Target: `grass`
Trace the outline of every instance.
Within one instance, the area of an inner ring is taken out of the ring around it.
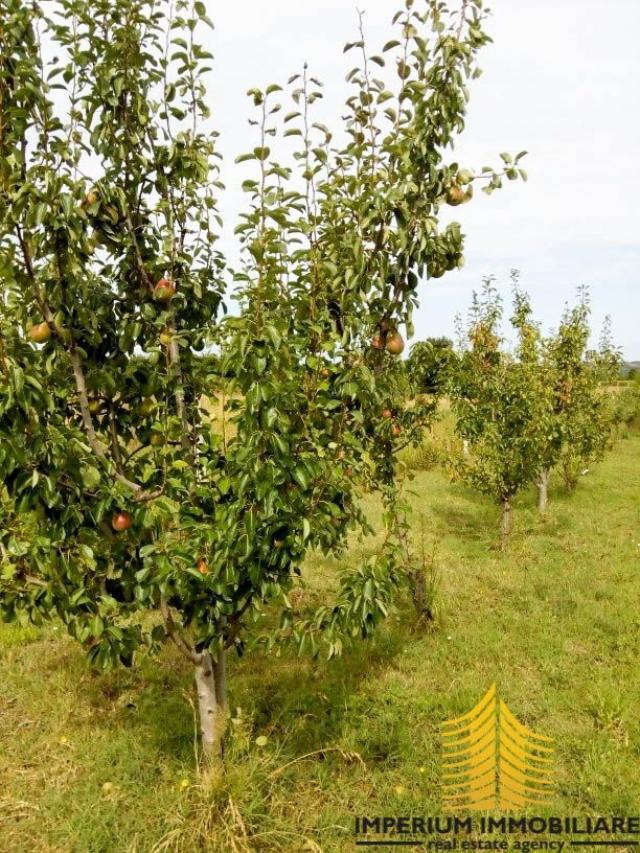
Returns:
[[[296,851],[353,852],[353,819],[356,814],[428,815],[439,813],[440,755],[438,724],[470,709],[494,681],[511,710],[531,729],[555,737],[557,786],[553,814],[637,814],[640,803],[640,679],[637,674],[640,651],[640,465],[640,436],[620,441],[604,462],[591,470],[570,498],[552,481],[549,515],[538,517],[532,492],[517,500],[515,531],[507,554],[496,549],[497,510],[462,486],[450,484],[438,466],[419,471],[411,484],[415,545],[433,555],[439,583],[438,619],[430,629],[417,629],[408,603],[392,616],[377,638],[328,666],[286,654],[277,659],[255,654],[230,663],[232,718],[227,777],[205,791],[195,775],[190,671],[169,648],[159,660],[141,660],[137,668],[104,675],[89,670],[81,650],[54,628],[0,626],[0,851],[20,853],[114,853]],[[335,565],[324,559],[308,566],[316,596]],[[360,555],[356,547],[346,558],[354,562]],[[267,736],[266,747],[255,744],[258,736]]]

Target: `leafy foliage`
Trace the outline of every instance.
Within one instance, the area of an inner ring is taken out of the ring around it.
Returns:
[[[408,361],[407,368],[411,382],[416,393],[423,394],[436,394],[441,392],[446,388],[450,368],[454,357],[453,344],[451,340],[445,337],[439,338],[429,338],[413,345]]]
[[[250,622],[271,602],[282,610],[279,639],[292,639],[316,652],[323,641],[332,655],[353,635],[366,635],[388,611],[399,583],[406,523],[395,491],[396,453],[418,439],[433,407],[406,407],[397,386],[400,329],[410,329],[420,279],[453,270],[462,263],[463,236],[459,224],[439,225],[440,206],[470,200],[475,175],[448,161],[445,153],[464,126],[468,80],[478,74],[476,55],[487,42],[481,0],[468,1],[455,15],[442,3],[407,1],[393,19],[399,36],[386,45],[383,56],[369,56],[363,39],[347,47],[360,51],[360,63],[348,74],[347,143],[336,148],[330,129],[313,121],[313,106],[323,88],[306,70],[287,84],[251,90],[257,144],[237,159],[252,169],[243,184],[249,207],[236,230],[242,249],[242,267],[231,272],[215,246],[221,224],[215,203],[221,188],[215,132],[210,129],[205,84],[211,58],[198,39],[209,23],[203,3],[138,0],[40,0],[28,8],[19,0],[8,0],[0,38],[0,372],[0,470],[4,484],[2,501],[0,605],[5,619],[60,619],[101,667],[129,661],[140,646],[155,651],[170,636],[189,657],[243,645]],[[286,597],[310,549],[340,553],[351,529],[367,530],[357,499],[364,488],[382,492],[386,533],[380,554],[344,577],[337,605],[308,618],[294,612]],[[489,192],[517,174],[516,159],[504,154],[505,171],[482,170]],[[398,85],[392,93],[372,71],[389,60],[395,65]],[[293,161],[285,166],[275,158],[275,144],[290,136],[297,143]],[[227,316],[225,296],[231,277],[237,308]],[[210,400],[220,411],[220,425],[211,422]]]
[[[573,309],[567,309],[557,332],[546,339],[534,321],[529,297],[519,288],[519,273],[513,270],[514,308],[510,320],[517,342],[514,352],[507,351],[500,333],[502,301],[491,278],[485,280],[481,297],[475,295],[466,329],[462,333],[462,351],[454,362],[451,385],[452,405],[457,420],[456,431],[472,453],[454,457],[455,472],[480,491],[493,497],[510,514],[510,500],[525,486],[546,478],[552,468],[560,466],[567,486],[574,487],[579,469],[601,457],[610,439],[615,407],[608,387],[619,371],[619,355],[611,342],[610,330],[606,327],[598,353],[588,350],[590,331],[587,293],[582,289],[578,303]]]
[[[613,418],[616,425],[637,426],[640,421],[640,376],[631,376],[631,380],[625,383],[617,396]]]
[[[514,308],[510,321],[517,338],[517,346],[513,353],[506,351],[500,333],[502,314],[502,301],[491,278],[486,279],[480,297],[474,296],[465,333],[465,349],[460,355],[453,369],[452,390],[452,407],[456,416],[456,431],[472,452],[455,460],[456,473],[481,492],[490,496],[507,508],[518,491],[536,479],[540,470],[540,458],[547,441],[551,398],[551,391],[540,368],[542,345],[540,330],[532,320],[532,312],[528,297],[517,288],[518,280],[515,272],[512,277],[515,288]]]
[[[566,310],[558,330],[546,343],[545,366],[553,392],[552,436],[547,445],[544,460],[546,469],[560,464],[566,485],[569,489],[575,487],[579,472],[602,457],[610,439],[614,405],[608,388],[619,374],[620,357],[611,341],[610,331],[605,327],[599,350],[589,350],[590,327],[589,323],[590,309],[587,290],[581,289],[577,306]]]

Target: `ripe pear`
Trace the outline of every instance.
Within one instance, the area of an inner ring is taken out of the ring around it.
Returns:
[[[146,418],[152,415],[155,410],[156,406],[155,401],[151,398],[147,398],[142,401],[139,407],[138,412],[141,417]]]
[[[447,192],[447,203],[452,206],[457,206],[464,203],[466,199],[466,191],[462,187],[454,185],[449,188]]]
[[[169,302],[174,296],[176,292],[175,286],[171,280],[165,278],[161,278],[154,287],[153,295],[156,300],[163,302]]]
[[[403,337],[396,331],[387,338],[386,347],[387,352],[393,355],[400,355],[404,351],[405,345]]]
[[[118,511],[112,518],[112,527],[117,532],[123,532],[131,528],[132,524],[132,518],[129,513],[122,511]]]
[[[45,343],[50,340],[52,334],[50,326],[47,322],[45,322],[38,324],[34,324],[28,331],[29,338],[34,342],[39,344],[41,343]]]

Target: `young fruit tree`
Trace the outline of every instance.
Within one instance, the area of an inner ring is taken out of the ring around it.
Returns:
[[[554,466],[560,467],[566,488],[570,491],[575,488],[580,473],[602,457],[611,438],[615,404],[609,388],[620,372],[620,355],[612,344],[609,328],[605,327],[598,351],[589,350],[590,326],[590,308],[587,290],[580,289],[578,303],[572,308],[566,310],[557,332],[548,339],[545,346],[544,370],[552,387],[553,409],[549,441],[545,449],[539,485],[539,508],[546,509],[548,474]]]
[[[540,459],[547,440],[551,408],[551,393],[540,367],[542,356],[542,336],[533,319],[528,296],[517,288],[518,276],[514,271],[511,278],[515,286],[513,311],[510,321],[517,340],[514,352],[507,351],[500,333],[503,312],[502,301],[490,277],[485,280],[481,296],[475,295],[464,334],[463,347],[452,368],[451,401],[456,420],[456,432],[469,448],[469,452],[454,459],[454,474],[481,492],[490,496],[501,506],[501,542],[505,545],[512,527],[513,499],[520,490],[537,480],[540,469]]]
[[[450,160],[447,150],[464,127],[468,79],[477,76],[477,52],[488,42],[481,0],[467,0],[454,12],[441,3],[408,0],[394,18],[395,35],[380,54],[370,54],[362,37],[347,47],[358,52],[340,145],[312,113],[322,87],[305,69],[286,84],[251,90],[255,144],[242,156],[248,209],[236,230],[243,262],[232,274],[218,248],[219,160],[204,91],[211,58],[199,36],[210,24],[203,2],[187,0],[33,0],[4,0],[0,37],[0,492],[0,605],[4,619],[61,622],[97,666],[130,665],[136,652],[156,653],[171,640],[195,669],[204,759],[214,765],[221,753],[227,708],[226,652],[241,652],[258,632],[267,605],[278,617],[270,641],[290,641],[307,651],[338,654],[346,642],[368,633],[386,615],[403,580],[406,526],[395,478],[397,450],[416,437],[430,410],[411,409],[398,397],[395,366],[411,323],[420,281],[459,266],[464,242],[459,224],[440,225],[441,206],[470,200],[475,176]],[[312,613],[295,611],[287,596],[311,550],[340,553],[351,530],[369,529],[358,500],[363,489],[379,491],[384,507],[385,538],[378,553],[343,576],[336,600]],[[520,174],[511,156],[503,173],[482,170],[488,192]],[[285,165],[276,158],[284,138],[296,151]],[[227,314],[225,295],[230,279],[236,306]],[[387,64],[387,83],[375,76]]]

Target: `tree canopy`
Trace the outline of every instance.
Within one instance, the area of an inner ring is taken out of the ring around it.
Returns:
[[[154,652],[170,638],[198,668],[201,713],[215,715],[226,648],[244,649],[249,629],[268,603],[280,609],[276,638],[335,655],[352,636],[366,635],[387,613],[398,585],[404,523],[395,485],[396,450],[418,436],[431,408],[405,408],[393,378],[422,282],[462,264],[463,235],[459,224],[440,225],[440,208],[471,200],[473,181],[482,179],[488,192],[521,175],[517,157],[503,154],[504,171],[475,174],[451,160],[448,150],[464,126],[469,81],[478,75],[477,54],[488,41],[481,0],[470,0],[452,12],[444,3],[407,1],[394,18],[395,36],[380,53],[370,53],[362,38],[346,47],[360,58],[348,76],[344,145],[335,146],[331,129],[314,121],[313,106],[323,87],[305,68],[286,83],[251,89],[253,144],[236,161],[250,170],[243,184],[248,206],[236,230],[242,253],[241,267],[232,271],[218,249],[219,154],[205,95],[211,57],[201,40],[210,23],[203,2],[134,0],[35,0],[6,0],[0,35],[0,468],[2,479],[0,606],[5,619],[60,619],[99,666],[128,663],[140,647]],[[380,551],[342,578],[336,602],[311,614],[298,614],[287,596],[310,549],[339,552],[351,530],[368,530],[357,499],[364,487],[383,495],[385,536]],[[282,164],[276,155],[279,140],[295,142],[294,158]],[[393,90],[375,75],[386,62],[396,71]]]

